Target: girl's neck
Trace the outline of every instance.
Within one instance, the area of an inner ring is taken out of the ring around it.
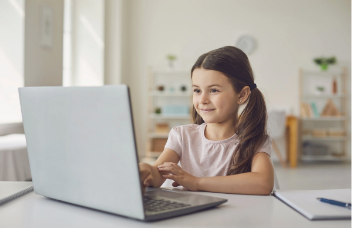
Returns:
[[[235,126],[237,122],[235,124],[232,120],[231,122],[217,123],[207,123],[204,133],[206,138],[209,140],[216,141],[224,140],[228,138],[229,138],[235,134]]]

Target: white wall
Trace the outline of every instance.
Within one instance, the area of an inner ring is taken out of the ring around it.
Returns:
[[[98,86],[104,84],[104,5],[104,0],[73,0],[72,3],[72,78],[72,85],[77,86]]]
[[[23,69],[24,53],[23,49],[24,45],[24,0],[1,0],[0,3],[0,73],[0,123],[9,122],[19,122],[22,120],[19,102],[18,87],[23,87]]]
[[[141,155],[144,154],[146,138],[145,134],[147,105],[146,98],[147,86],[147,66],[162,66],[167,64],[165,57],[167,53],[175,53],[179,58],[178,66],[189,69],[200,55],[211,50],[228,45],[233,45],[235,40],[244,33],[254,36],[258,43],[258,48],[249,58],[255,74],[255,82],[266,97],[267,107],[292,106],[292,113],[299,115],[299,85],[298,76],[300,67],[319,69],[313,64],[312,58],[323,55],[328,56],[336,55],[339,65],[347,66],[350,73],[351,53],[351,3],[347,0],[293,0],[289,1],[273,0],[262,1],[230,0],[177,0],[151,0],[147,1],[133,0],[125,0],[124,5],[124,37],[123,74],[123,82],[130,85],[132,92],[132,98],[138,146]],[[350,81],[348,90],[350,94]]]
[[[105,0],[105,38],[105,54],[104,58],[105,68],[105,84],[120,84],[122,79],[121,80],[122,62],[122,45],[123,7],[123,0]]]
[[[63,0],[56,1],[44,0],[29,0],[25,2],[25,31],[24,38],[25,36],[24,55],[24,79],[25,77],[24,86],[58,86],[62,85],[63,42],[63,9],[64,5]],[[53,24],[52,29],[52,46],[44,46],[42,40],[43,29],[42,25],[43,7],[48,7],[52,12],[52,19]]]

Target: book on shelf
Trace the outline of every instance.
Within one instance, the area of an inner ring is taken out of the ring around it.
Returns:
[[[316,105],[315,102],[311,102],[310,104],[306,103],[303,102],[301,105],[301,116],[304,117],[320,117],[320,115],[319,113]]]
[[[311,107],[311,106],[306,103],[302,103],[301,106],[301,116],[304,117],[313,117],[313,111]]]
[[[315,117],[319,117],[319,113],[316,106],[315,102],[311,102],[311,108],[313,111]]]

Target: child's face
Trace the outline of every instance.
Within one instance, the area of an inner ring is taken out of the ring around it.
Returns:
[[[231,120],[233,120],[236,115],[237,118],[238,104],[238,97],[227,77],[222,74],[221,72],[212,70],[207,70],[200,68],[198,68],[193,71],[192,77],[193,91],[193,104],[197,112],[203,119],[207,123],[219,123]]]

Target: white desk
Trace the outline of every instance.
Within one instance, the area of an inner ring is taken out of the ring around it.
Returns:
[[[0,206],[0,228],[10,228],[25,227],[42,228],[82,227],[87,228],[92,227],[96,228],[122,227],[201,227],[258,227],[262,228],[269,227],[287,228],[308,227],[331,227],[335,228],[344,227],[351,227],[351,220],[322,221],[310,221],[272,196],[257,196],[198,192],[193,194],[201,194],[218,197],[227,198],[228,202],[215,208],[187,215],[154,222],[143,222],[126,218],[111,214],[49,199],[31,192],[19,198]]]

